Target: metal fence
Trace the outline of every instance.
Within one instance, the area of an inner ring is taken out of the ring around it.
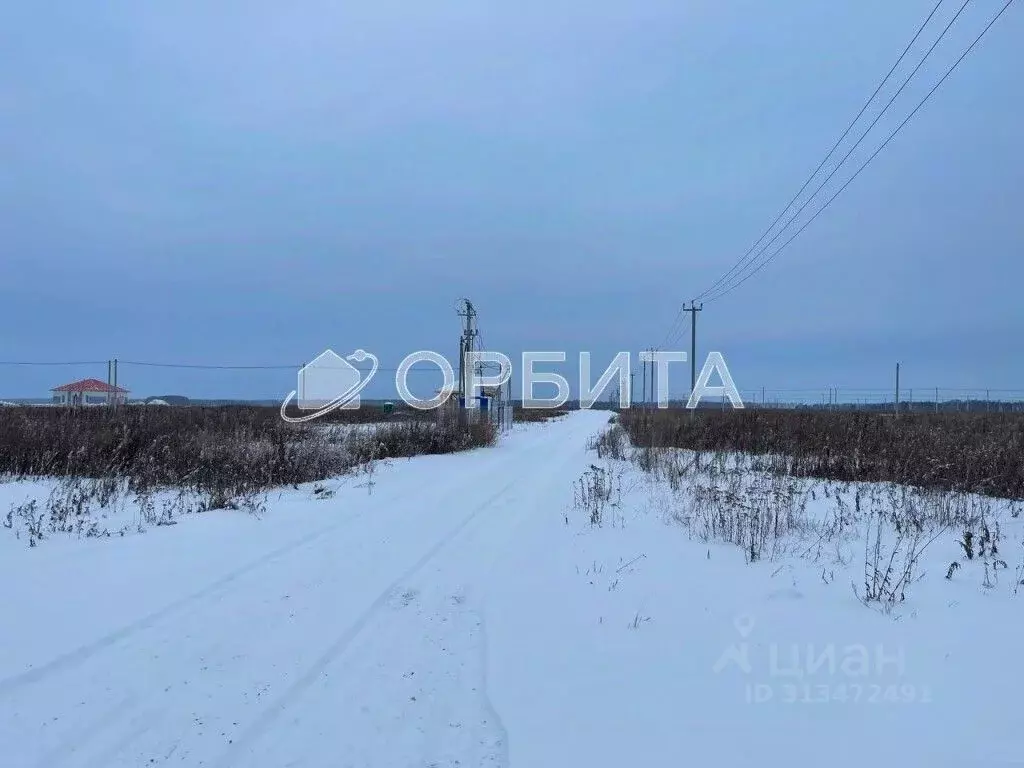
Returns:
[[[456,412],[463,422],[470,423],[488,421],[501,432],[509,431],[513,424],[513,403],[510,386],[507,384],[496,392],[492,391],[489,395],[470,402],[470,407],[465,407],[458,397],[451,397],[446,407],[449,412]],[[442,410],[439,417],[445,417]]]
[[[895,390],[844,388],[775,389],[766,388],[739,390],[746,408],[844,410],[884,410],[906,412],[1024,412],[1024,390],[934,387],[905,389],[900,391],[898,402]],[[704,400],[702,407],[714,407],[716,403]],[[718,404],[729,407],[724,398]]]

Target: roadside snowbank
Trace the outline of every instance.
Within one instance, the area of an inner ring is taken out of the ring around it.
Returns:
[[[1024,756],[1019,691],[1024,675],[1020,638],[1024,636],[1024,525],[1004,502],[992,502],[989,515],[999,526],[998,556],[965,558],[960,529],[943,532],[922,552],[906,601],[888,610],[862,605],[853,591],[864,592],[866,544],[862,519],[850,523],[844,535],[822,539],[822,529],[835,519],[836,486],[813,481],[798,481],[806,495],[806,524],[758,562],[750,563],[743,547],[699,539],[682,523],[693,510],[686,493],[624,461],[600,460],[589,454],[612,487],[600,527],[593,525],[579,495],[561,498],[562,507],[534,517],[506,549],[498,570],[509,576],[495,582],[486,599],[490,693],[508,731],[511,766],[745,765],[836,766],[892,765],[923,766],[1018,765]],[[886,487],[861,487],[862,496],[886,497]],[[842,492],[852,516],[855,485]],[[952,561],[960,566],[945,578]]]

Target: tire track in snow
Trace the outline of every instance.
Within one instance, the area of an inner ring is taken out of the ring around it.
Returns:
[[[333,622],[333,631],[325,635],[281,636],[281,653],[299,662],[291,670],[304,673],[311,680],[301,690],[288,683],[295,675],[287,675],[276,690],[285,700],[265,698],[258,709],[242,716],[242,733],[252,740],[259,736],[259,724],[246,728],[249,718],[261,718],[272,706],[298,719],[306,712],[302,706],[292,706],[300,696],[308,703],[307,689],[321,676],[316,664],[326,667],[341,656],[354,672],[372,671],[367,661],[383,661],[376,668],[393,669],[392,658],[416,662],[418,670],[428,667],[439,673],[452,668],[441,664],[435,667],[431,655],[411,656],[401,642],[393,643],[393,656],[368,650],[375,647],[379,631],[391,641],[416,628],[415,623],[403,622],[380,610],[390,596],[408,587],[427,585],[421,592],[436,592],[437,580],[433,571],[423,573],[430,563],[437,563],[437,575],[447,588],[467,576],[475,578],[517,528],[519,522],[530,517],[546,479],[565,465],[567,442],[578,454],[580,434],[572,429],[555,435],[543,429],[519,442],[515,456],[520,462],[508,462],[510,455],[499,448],[463,467],[471,471],[441,472],[427,482],[413,486],[401,484],[399,492],[377,493],[368,505],[358,504],[344,519],[322,527],[255,558],[234,571],[97,640],[55,658],[50,662],[0,681],[0,694],[19,690],[36,695],[37,722],[49,721],[49,714],[62,714],[62,731],[70,730],[81,715],[70,710],[54,711],[54,697],[62,688],[77,684],[75,675],[91,672],[90,682],[101,695],[105,684],[107,697],[128,691],[138,693],[143,710],[155,703],[167,726],[158,731],[141,727],[137,718],[129,717],[112,727],[117,730],[64,757],[67,762],[77,764],[87,756],[96,755],[102,765],[135,765],[139,757],[136,742],[144,742],[147,756],[172,755],[175,761],[194,759],[208,765],[226,749],[225,763],[245,751],[206,741],[180,731],[182,716],[193,697],[158,703],[150,699],[147,680],[135,680],[122,672],[126,663],[122,650],[140,656],[155,642],[178,649],[179,620],[201,619],[208,610],[217,613],[209,598],[215,595],[238,596],[248,592],[250,579],[239,583],[245,576],[273,563],[271,573],[260,571],[259,579],[283,573],[309,574],[310,560],[303,553],[320,553],[327,542],[330,550],[338,549],[344,535],[324,539],[335,530],[350,528],[369,554],[390,541],[389,533],[378,542],[377,529],[387,532],[392,525],[400,530],[409,514],[444,510],[438,521],[424,526],[419,539],[399,536],[397,540],[406,539],[400,557],[388,558],[394,564],[378,573],[357,600],[350,601],[346,614],[354,614],[376,594],[377,581],[413,559],[431,537],[444,535],[377,598],[377,602],[358,615],[355,628],[344,613]],[[478,722],[470,716],[483,711],[486,704],[480,697],[472,697],[466,692],[486,676],[478,673],[477,653],[485,660],[486,652],[473,630],[464,623],[452,634],[438,636],[450,648],[459,648],[457,655],[468,660],[462,680],[438,693],[461,706],[459,719],[466,724]],[[208,631],[201,629],[187,652],[174,652],[178,670],[191,672],[203,660],[199,655],[212,640],[233,638],[230,627]],[[321,643],[340,631],[332,657],[309,663],[317,648],[309,648],[309,638],[322,637]],[[485,755],[467,747],[458,753],[486,760],[496,740],[489,729],[480,743]],[[481,502],[466,519],[459,519],[465,504],[482,498],[490,484],[498,485],[504,479],[509,481]],[[232,705],[231,697],[207,686],[217,697],[216,707],[208,710],[215,717]],[[328,700],[339,691],[359,695],[359,686],[346,678],[341,689],[328,689]],[[302,587],[314,593],[310,608],[323,601],[323,587],[310,583]],[[385,715],[404,697],[392,698],[390,694],[377,700],[385,704],[378,711]],[[450,751],[455,746],[467,746],[462,732],[451,742],[441,733],[444,747]],[[244,670],[238,666],[228,683],[249,682]],[[461,549],[450,557],[437,557],[443,549],[457,541]],[[300,737],[312,732],[305,723],[296,726]],[[22,688],[28,683],[44,681],[39,690]],[[255,603],[251,610],[256,618],[261,610]],[[271,715],[265,722],[274,723],[279,715]],[[372,682],[373,676],[362,675],[362,681]],[[467,560],[460,554],[463,550],[473,556]],[[500,727],[500,719],[485,718]],[[332,512],[330,503],[322,505],[325,511]],[[371,519],[384,524],[370,527]],[[508,492],[518,485],[522,492]],[[447,532],[440,524],[441,520],[450,528]],[[306,549],[319,540],[315,549]],[[257,754],[251,762],[260,763]]]
[[[250,753],[253,746],[296,701],[323,676],[324,672],[343,655],[349,647],[403,588],[427,566],[486,510],[490,509],[516,485],[528,484],[530,491],[519,503],[520,512],[502,519],[500,524],[488,532],[492,546],[507,541],[552,483],[562,481],[567,464],[579,454],[579,441],[574,430],[570,436],[563,437],[564,443],[559,451],[537,463],[546,469],[538,476],[513,478],[482,502],[399,576],[390,583],[360,615],[299,678],[295,680],[273,704],[245,728],[214,764],[218,768],[229,768],[240,761],[244,753]],[[479,617],[480,649],[482,666],[479,687],[482,716],[487,716],[498,736],[483,765],[489,764],[502,768],[508,766],[508,736],[500,717],[490,701],[486,688],[486,641],[482,611],[472,611]],[[546,442],[541,434],[538,444]]]
[[[517,481],[511,480],[475,508],[452,529],[426,551],[420,558],[389,584],[346,630],[326,650],[273,704],[258,717],[238,736],[215,764],[216,768],[227,768],[235,763],[280,716],[285,712],[292,702],[299,698],[348,647],[352,642],[374,618],[380,610],[387,606],[394,593],[407,581],[413,577],[475,520],[478,516],[511,488]]]
[[[139,741],[141,737],[161,724],[163,716],[161,709],[154,708],[137,712],[134,717],[129,718],[129,727],[119,733],[118,738],[94,755],[88,762],[84,764],[84,768],[110,768],[115,764],[115,759],[122,755],[126,748]],[[173,745],[167,756],[168,758],[176,749],[177,745]],[[47,764],[44,768],[51,768],[52,764]]]
[[[298,550],[305,548],[328,534],[353,523],[368,513],[364,510],[337,522],[324,526],[258,557],[248,563],[201,588],[143,617],[97,639],[58,656],[47,662],[0,680],[0,696],[8,695],[25,686],[39,682],[58,672],[76,667],[100,652],[151,627],[161,620],[195,603],[213,595],[240,579]],[[405,490],[388,496],[386,500],[376,502],[385,506],[405,496]],[[458,481],[444,484],[442,494],[458,486]],[[494,461],[493,457],[485,466],[489,467]]]
[[[458,646],[462,656],[463,677],[471,681],[461,692],[464,698],[460,701],[457,695],[432,719],[443,726],[434,729],[424,754],[418,755],[429,768],[468,766],[475,768],[507,768],[509,764],[508,732],[488,693],[488,644],[482,596],[474,589],[472,598],[458,615],[459,630],[448,636],[446,647]],[[557,514],[546,504],[553,486],[571,487],[571,464],[578,459],[583,440],[591,434],[589,427],[585,434],[576,430],[560,436],[555,451],[535,461],[541,471],[521,477],[519,486],[527,489],[525,494],[505,495],[500,506],[509,508],[509,513],[496,509],[486,529],[475,528],[471,538],[460,543],[474,553],[475,560],[457,562],[455,571],[442,565],[427,583],[449,581],[455,576],[456,593],[465,596],[462,585],[467,576],[478,582],[485,582],[498,552],[513,543],[520,528],[536,514]],[[458,715],[458,724],[447,723],[447,714]],[[427,577],[421,573],[418,577],[421,583]]]
[[[251,572],[297,549],[307,545],[340,526],[341,522],[310,533],[297,540],[271,551],[202,588],[168,604],[144,617],[98,639],[59,656],[39,666],[31,668],[0,681],[0,695],[7,695],[26,685],[36,683],[59,671],[77,666],[99,652],[153,625],[160,620],[187,606],[212,594]]]
[[[490,696],[488,687],[489,651],[488,633],[484,607],[486,593],[482,598],[479,606],[470,612],[478,618],[481,711],[488,719],[495,738],[489,749],[475,761],[477,765],[498,768],[508,768],[510,764],[509,743],[509,733]],[[572,465],[580,456],[581,446],[585,446],[594,432],[591,427],[573,429],[570,434],[565,436],[562,450],[545,465],[547,469],[539,478],[531,478],[530,491],[519,505],[536,509],[539,500],[552,498],[551,488],[559,483],[571,488],[573,482]],[[510,543],[514,541],[516,533],[523,527],[531,516],[528,510],[510,518],[503,532],[503,541]],[[556,514],[561,510],[545,508],[545,513]]]
[[[123,715],[132,710],[136,702],[134,696],[127,696],[118,703],[108,709],[97,718],[76,728],[62,739],[54,747],[43,754],[36,762],[36,768],[49,768],[97,738],[112,726],[121,721]]]
[[[490,717],[493,727],[497,734],[497,738],[493,746],[494,752],[486,756],[491,763],[499,768],[507,768],[509,764],[508,732],[488,693],[488,644],[486,623],[482,611],[476,612],[479,622],[481,677],[481,697],[484,713]],[[483,760],[479,763],[485,764]]]

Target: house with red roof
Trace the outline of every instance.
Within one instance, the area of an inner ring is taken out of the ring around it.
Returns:
[[[92,378],[88,378],[59,386],[51,389],[53,404],[64,405],[95,405],[106,404],[114,402],[121,403],[125,402],[129,390]]]

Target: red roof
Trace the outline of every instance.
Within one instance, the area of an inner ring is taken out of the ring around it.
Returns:
[[[54,392],[80,392],[127,393],[129,390],[119,387],[113,386],[94,378],[89,378],[59,386],[50,390]]]

